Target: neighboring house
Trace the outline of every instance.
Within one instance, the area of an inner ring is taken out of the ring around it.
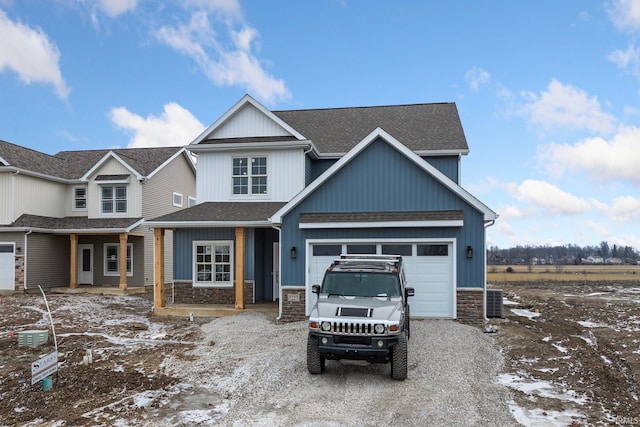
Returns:
[[[44,288],[65,287],[75,288],[81,285],[111,286],[123,289],[154,284],[153,231],[144,225],[144,220],[195,205],[195,165],[191,155],[182,147],[72,151],[60,152],[52,156],[0,140],[0,290],[38,290],[38,285]],[[171,278],[171,254],[168,250],[166,276]]]
[[[411,299],[411,316],[453,318],[476,323],[484,318],[485,284],[485,230],[498,215],[460,186],[461,157],[469,151],[455,103],[445,103],[351,108],[270,111],[247,94],[186,148],[198,156],[197,206],[150,220],[160,246],[164,230],[174,230],[174,301],[178,303],[235,303],[236,309],[260,301],[279,301],[281,320],[304,319],[315,299],[310,286],[320,283],[325,270],[340,253],[403,255],[407,280],[417,295]],[[155,306],[164,307],[166,299],[163,280],[157,273]]]

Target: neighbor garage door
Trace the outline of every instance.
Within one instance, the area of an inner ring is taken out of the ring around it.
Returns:
[[[0,243],[0,290],[14,290],[15,263],[14,248],[14,243]]]
[[[339,242],[315,243],[311,244],[307,282],[307,316],[317,297],[311,293],[311,285],[321,283],[324,272],[334,259],[342,253],[391,254],[398,254],[403,256],[407,284],[415,289],[415,296],[410,299],[411,313],[412,317],[428,317],[455,318],[455,290],[453,276],[454,268],[452,242],[405,242],[365,243],[360,242]]]

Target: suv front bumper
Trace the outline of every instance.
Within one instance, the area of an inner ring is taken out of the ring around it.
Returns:
[[[398,336],[349,336],[325,334],[310,332],[309,335],[317,344],[320,355],[326,359],[333,360],[344,359],[359,360],[363,360],[375,363],[384,363],[390,361],[391,350],[398,342]]]

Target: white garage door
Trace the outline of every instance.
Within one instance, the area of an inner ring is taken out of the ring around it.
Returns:
[[[0,290],[14,290],[15,262],[14,247],[14,243],[0,243]]]
[[[311,244],[307,282],[307,300],[306,314],[308,315],[317,297],[311,291],[311,285],[320,284],[326,268],[342,253],[398,254],[403,256],[407,284],[415,289],[415,296],[410,299],[411,313],[412,317],[424,317],[455,318],[455,299],[453,251],[451,242],[405,242],[371,243],[359,241],[360,242],[318,243]]]

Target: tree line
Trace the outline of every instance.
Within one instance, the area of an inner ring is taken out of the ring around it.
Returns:
[[[603,241],[598,245],[581,246],[574,244],[551,246],[519,246],[503,249],[493,245],[487,249],[487,263],[491,265],[510,264],[523,264],[527,265],[538,264],[567,265],[574,265],[592,263],[625,264],[637,264],[640,259],[640,253],[634,248],[630,246],[619,246],[615,244],[611,245],[607,241]]]

